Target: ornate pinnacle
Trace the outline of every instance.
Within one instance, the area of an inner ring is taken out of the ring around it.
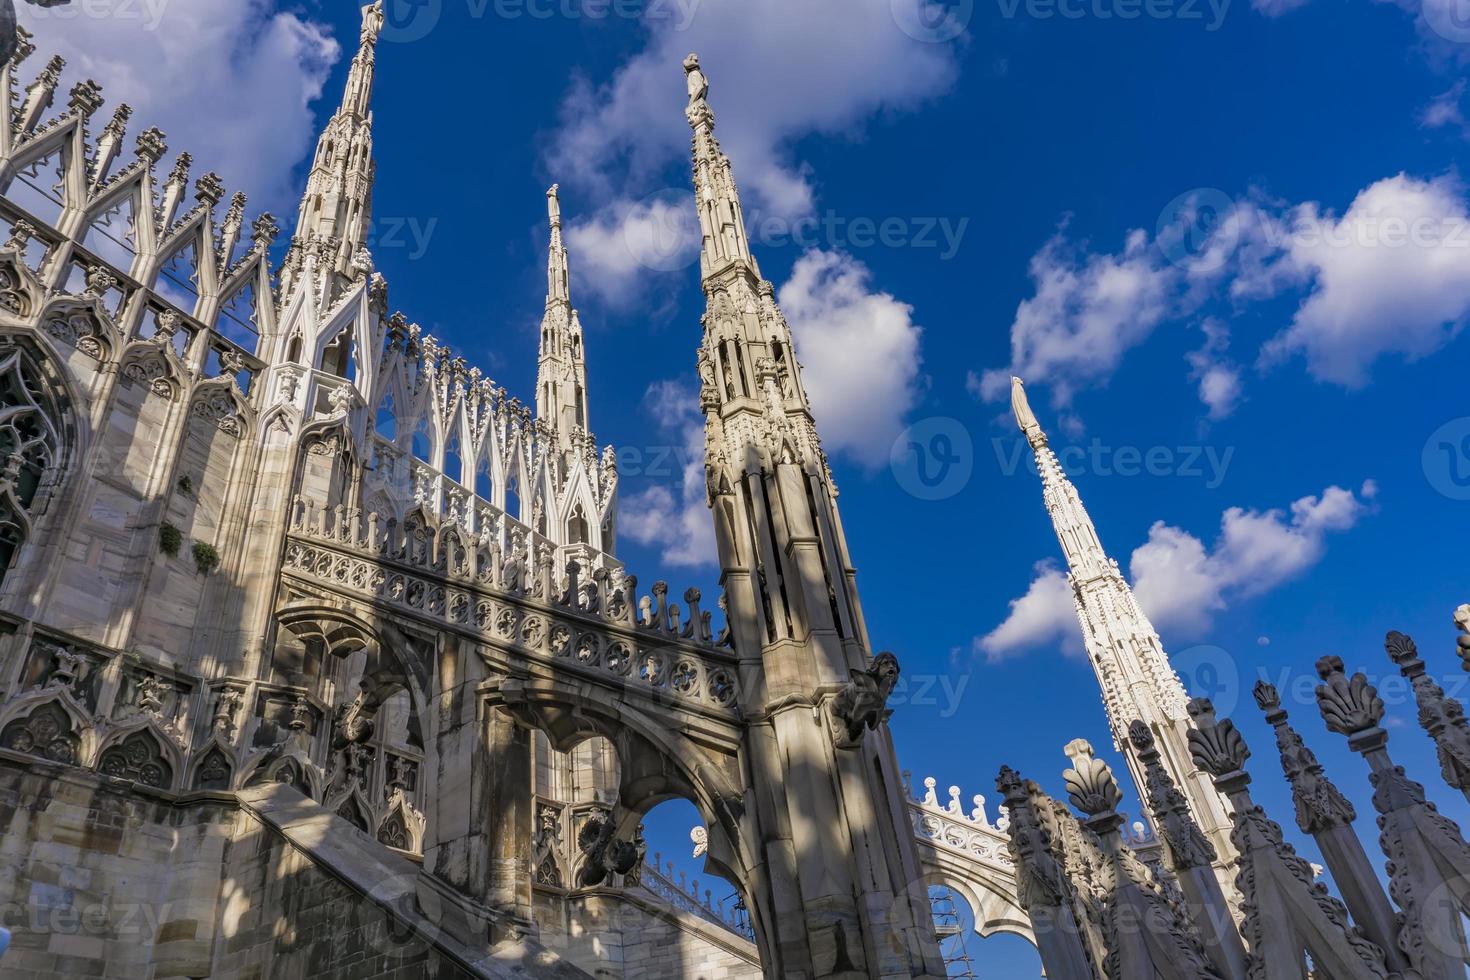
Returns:
[[[186,151],[180,153],[166,183],[171,184],[183,184],[187,183],[189,171],[192,165],[192,155]]]
[[[1194,698],[1188,704],[1188,711],[1197,726],[1187,734],[1192,759],[1199,768],[1214,777],[1217,787],[1228,793],[1244,790],[1251,778],[1244,770],[1245,761],[1250,757],[1250,752],[1243,738],[1230,719],[1217,720],[1212,702],[1205,698]]]
[[[238,224],[242,221],[247,198],[244,192],[237,192],[233,195],[225,217],[225,224]]]
[[[101,87],[94,81],[89,78],[78,83],[71,89],[69,101],[69,109],[85,117],[90,117],[101,107],[103,100]]]
[[[1102,832],[1112,832],[1124,821],[1116,811],[1124,796],[1110,768],[1104,761],[1096,758],[1093,747],[1086,740],[1078,739],[1068,744],[1064,751],[1074,766],[1063,774],[1071,804],[1088,817],[1087,824]]]
[[[1412,638],[1398,631],[1389,631],[1385,641],[1385,648],[1390,658],[1410,682],[1416,697],[1419,723],[1435,742],[1443,776],[1452,787],[1463,790],[1470,789],[1470,726],[1466,722],[1464,708],[1458,700],[1447,696],[1442,688],[1429,677]]]
[[[1011,767],[1001,767],[995,785],[1004,798],[1004,808],[1008,816],[1009,850],[1018,870],[1018,900],[1023,909],[1054,907],[1063,903],[1066,888],[1064,876],[1051,852],[1049,837],[1039,821],[1032,805],[1030,785]]]
[[[211,207],[219,202],[223,195],[224,191],[221,180],[218,175],[211,171],[206,173],[197,180],[195,186],[195,192],[196,200],[207,204]]]
[[[252,227],[252,239],[257,247],[262,250],[267,250],[279,233],[279,228],[272,214],[268,212],[262,212],[254,221]]]
[[[1321,714],[1329,729],[1352,738],[1378,730],[1384,714],[1384,705],[1376,690],[1361,672],[1355,673],[1351,679],[1345,677],[1342,658],[1335,656],[1324,656],[1316,662],[1317,672],[1324,682],[1316,687],[1316,696]]]
[[[132,107],[126,103],[120,103],[116,108],[113,115],[103,130],[103,135],[112,137],[120,141],[126,131],[126,125],[132,114]]]
[[[146,159],[150,165],[160,159],[167,149],[166,137],[163,131],[156,127],[150,127],[138,136],[136,145],[138,154]]]
[[[11,67],[16,66],[35,52],[35,46],[32,42],[34,35],[23,27],[17,26],[15,30],[14,53],[8,60]]]
[[[112,275],[101,265],[94,265],[87,269],[85,279],[85,288],[82,295],[91,298],[101,297],[117,285],[117,279]]]
[[[13,224],[10,236],[2,247],[8,250],[23,251],[37,231],[34,225],[23,219],[17,221]]]
[[[1157,826],[1168,847],[1175,868],[1180,871],[1210,865],[1217,857],[1217,852],[1193,819],[1188,803],[1161,763],[1161,758],[1153,734],[1142,720],[1135,720],[1129,725],[1128,738],[1138,752],[1138,757],[1145,769],[1146,796]]]
[[[1292,788],[1298,826],[1306,833],[1315,834],[1332,827],[1350,823],[1356,818],[1356,812],[1350,803],[1327,777],[1313,752],[1306,746],[1298,733],[1289,725],[1287,712],[1281,708],[1278,689],[1268,683],[1258,680],[1253,693],[1257,703],[1265,713],[1266,720],[1274,727],[1283,772]]]
[[[66,64],[65,59],[58,55],[52,57],[39,74],[34,85],[43,87],[52,88],[59,84],[61,74]]]

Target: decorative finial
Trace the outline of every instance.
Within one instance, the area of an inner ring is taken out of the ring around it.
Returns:
[[[554,228],[559,228],[561,224],[561,212],[559,200],[559,184],[553,184],[546,192],[548,200],[548,213],[551,224]]]

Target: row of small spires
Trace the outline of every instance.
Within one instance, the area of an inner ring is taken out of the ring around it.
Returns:
[[[19,106],[11,105],[13,123],[25,142],[33,141],[68,121],[69,117],[79,117],[83,126],[103,105],[102,87],[89,78],[79,82],[71,88],[66,112],[41,124],[41,117],[53,103],[66,61],[60,55],[52,57],[34,80],[25,89],[25,98]],[[127,179],[140,168],[151,168],[167,153],[166,135],[155,126],[140,133],[135,144],[138,159],[115,173],[110,172],[120,155],[132,108],[126,103],[119,104],[98,138],[92,158],[86,163],[89,188],[94,195],[114,182]],[[175,226],[193,162],[191,153],[181,152],[163,186],[163,198],[154,208],[155,221],[164,229]],[[245,193],[234,193],[215,243],[223,266],[236,243],[244,223]],[[194,181],[196,208],[185,214],[186,218],[200,208],[212,210],[226,194],[220,177],[209,171]],[[280,231],[272,214],[263,211],[252,224],[252,241],[256,250],[267,251]],[[36,49],[24,27],[17,29],[21,42],[7,67],[13,82],[17,68]]]
[[[54,100],[66,62],[60,55],[51,58],[32,83],[26,87],[24,103],[10,108],[17,129],[29,143],[77,115],[84,125],[103,106],[102,87],[90,78],[79,82],[69,91],[68,112],[40,124],[40,119]],[[151,169],[167,152],[166,135],[157,127],[147,128],[136,139],[137,160],[111,174],[120,153],[133,108],[121,102],[100,134],[87,167],[88,185],[94,196],[115,183],[132,177],[140,169]],[[422,349],[425,363],[448,363],[454,382],[506,406],[529,425],[532,413],[475,368],[467,368],[463,356],[450,357],[450,349],[422,332],[417,324],[410,324],[402,311],[390,315],[384,357],[396,347],[414,358]],[[226,193],[220,177],[211,170],[194,181],[195,207],[180,213],[194,160],[191,153],[182,151],[162,185],[163,195],[154,207],[154,221],[164,233],[186,222],[200,210],[213,211]],[[251,250],[229,263],[244,227],[246,194],[236,191],[215,234],[214,248],[225,279],[253,254],[267,254],[281,231],[273,214],[262,211],[251,224]],[[19,65],[36,50],[28,32],[18,27],[20,43],[7,68],[13,80]],[[22,244],[40,232],[28,225],[11,238]],[[300,250],[311,245],[293,238],[292,247]]]
[[[544,542],[529,562],[519,546],[531,548],[532,542],[513,541],[510,553],[503,553],[499,542],[484,535],[473,543],[453,525],[443,525],[437,533],[425,526],[434,537],[416,548],[411,525],[377,513],[341,506],[323,508],[315,501],[297,496],[292,521],[293,527],[308,536],[339,542],[414,565],[476,580],[494,588],[538,599],[618,623],[708,645],[729,646],[730,638],[728,625],[715,634],[711,611],[701,611],[701,590],[692,587],[683,592],[687,617],[677,603],[668,602],[669,585],[663,581],[654,582],[650,594],[638,597],[636,576],[602,567],[592,569],[590,584],[582,560],[568,560],[564,577],[557,575],[553,548]],[[462,548],[455,561],[451,567],[451,546]],[[726,603],[722,594],[719,603],[722,611]]]

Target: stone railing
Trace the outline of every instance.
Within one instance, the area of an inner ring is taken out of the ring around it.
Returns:
[[[639,882],[641,886],[673,909],[693,915],[726,929],[752,942],[756,939],[746,909],[733,894],[719,903],[713,902],[712,891],[706,889],[701,899],[698,879],[688,884],[684,872],[676,872],[671,861],[664,870],[660,870],[661,855],[656,854],[643,867]]]
[[[916,836],[923,841],[973,856],[983,861],[1010,870],[1013,866],[1008,849],[1009,813],[1004,805],[999,806],[997,819],[992,823],[985,810],[986,797],[977,793],[972,797],[969,811],[961,801],[962,793],[958,786],[949,786],[947,802],[940,802],[937,793],[937,782],[933,776],[923,779],[925,791],[922,797],[915,796],[909,786],[909,809]],[[1152,827],[1141,821],[1134,821],[1122,830],[1125,843],[1148,865],[1163,867],[1163,848]]]
[[[961,791],[957,785],[949,787],[947,804],[937,798],[935,778],[928,777],[923,780],[925,794],[916,799],[910,791],[908,805],[916,837],[921,841],[962,853],[983,862],[1008,871],[1012,868],[1007,835],[1008,816],[1003,805],[996,823],[991,823],[985,811],[985,798],[978,794],[972,797],[972,807],[967,811],[961,801]]]
[[[708,614],[699,611],[700,594],[694,588],[685,593],[691,617],[682,623],[678,607],[667,602],[667,586],[660,581],[640,600],[635,577],[596,568],[590,584],[582,581],[582,565],[570,561],[564,579],[554,575],[550,556],[544,554],[531,575],[522,556],[502,557],[493,545],[482,549],[447,527],[435,532],[413,525],[400,535],[390,521],[340,508],[328,512],[300,502],[293,517],[284,571],[455,628],[483,635],[487,641],[600,675],[604,681],[721,713],[735,713],[738,700],[736,661],[731,651],[716,643]]]

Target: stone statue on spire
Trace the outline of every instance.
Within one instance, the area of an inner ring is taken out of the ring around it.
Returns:
[[[382,0],[377,0],[364,8],[362,15],[362,25],[360,41],[363,46],[371,46],[375,45],[385,24],[385,17]]]
[[[1012,376],[1012,408],[1017,424],[1030,441],[1034,433],[1039,436],[1042,434],[1039,424],[1030,406],[1024,388],[1022,380],[1018,377]]]
[[[709,88],[708,80],[702,71],[697,54],[691,53],[683,62],[689,93],[689,106],[691,110],[700,104],[706,102]]]

